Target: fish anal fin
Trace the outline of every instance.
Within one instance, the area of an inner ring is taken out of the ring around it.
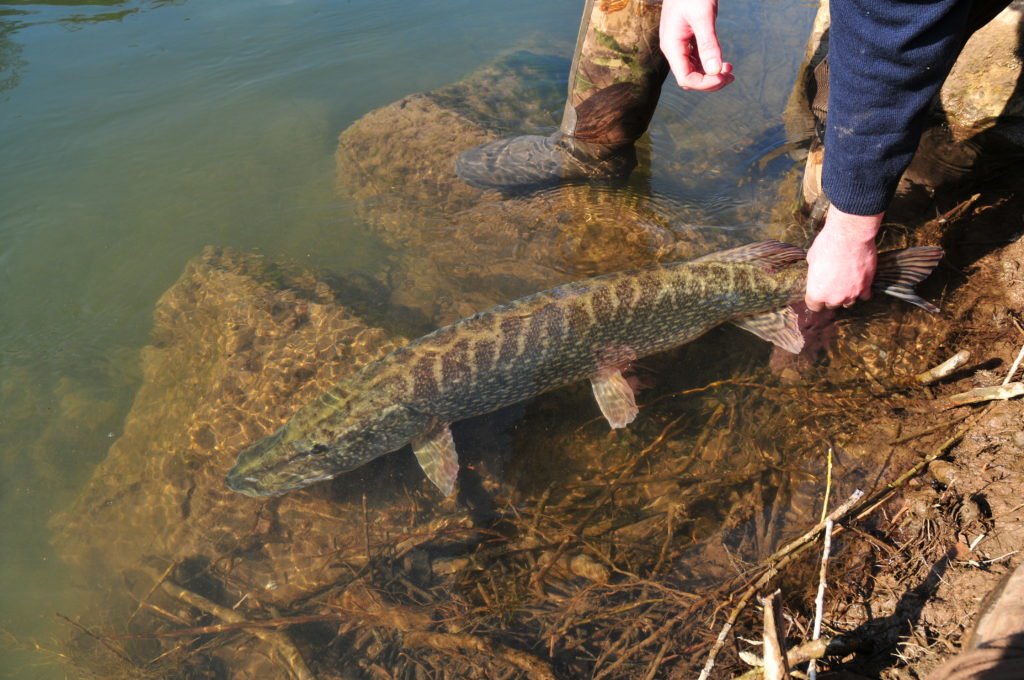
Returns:
[[[792,307],[787,306],[783,309],[735,320],[731,323],[745,330],[794,354],[799,354],[804,345],[804,338],[799,328],[798,317]]]
[[[746,263],[757,263],[772,267],[779,267],[803,260],[806,256],[806,251],[800,247],[774,240],[768,240],[741,245],[734,248],[708,254],[691,261],[695,262]]]
[[[620,371],[616,369],[610,369],[603,372],[591,379],[592,388],[599,407],[611,427],[615,429],[624,427],[633,421],[639,412],[633,391]]]
[[[459,469],[458,457],[450,429],[447,424],[442,424],[412,440],[413,451],[426,476],[438,487],[445,496],[450,495],[454,488]]]

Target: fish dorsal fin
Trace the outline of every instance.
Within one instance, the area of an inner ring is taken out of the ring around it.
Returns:
[[[639,412],[633,391],[620,371],[615,369],[605,371],[591,379],[592,389],[600,409],[612,428],[616,429],[624,427],[633,421]]]
[[[732,322],[739,327],[794,354],[799,354],[804,345],[804,338],[798,327],[798,316],[792,307],[787,306],[783,309],[736,320]]]
[[[447,424],[442,424],[412,440],[412,447],[417,459],[426,475],[441,491],[446,496],[450,495],[454,488],[459,469],[458,458],[451,432]]]
[[[735,248],[707,254],[692,261],[693,262],[746,263],[760,263],[768,266],[777,267],[803,260],[806,256],[806,250],[793,245],[774,240],[767,240],[739,246]]]

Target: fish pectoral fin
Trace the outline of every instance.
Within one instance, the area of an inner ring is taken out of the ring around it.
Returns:
[[[601,411],[613,429],[623,428],[633,421],[639,412],[633,391],[619,370],[611,370],[603,373],[591,379],[592,388],[599,407]]]
[[[452,435],[448,425],[441,425],[412,440],[413,451],[425,474],[441,491],[446,496],[450,495],[454,488],[459,469],[458,457]]]
[[[804,347],[804,338],[799,328],[797,315],[792,307],[787,306],[783,309],[736,320],[731,323],[794,354],[799,354]]]

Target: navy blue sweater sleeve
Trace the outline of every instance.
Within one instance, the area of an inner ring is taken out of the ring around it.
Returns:
[[[920,140],[930,103],[948,74],[960,49],[970,0],[832,0],[829,45],[829,98],[825,140],[825,159],[822,182],[826,196],[840,211],[869,216],[885,211],[900,179]]]

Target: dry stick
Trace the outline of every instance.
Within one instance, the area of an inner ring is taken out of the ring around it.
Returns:
[[[255,628],[247,632],[269,644],[276,650],[291,676],[297,680],[316,680],[314,676],[293,643],[283,633]],[[166,580],[161,583],[161,588],[166,594],[195,608],[212,615],[228,623],[237,624],[245,621],[244,617],[236,611],[217,604],[172,582]]]
[[[1009,384],[1024,358],[1024,347],[1023,345],[1002,384],[1005,385]]]
[[[826,520],[828,512],[832,482],[833,460],[834,451],[832,446],[830,444],[827,454],[826,484],[825,495],[820,522]]]
[[[275,629],[304,624],[331,621],[344,621],[345,618],[337,614],[313,614],[311,615],[300,615],[261,620],[245,620],[232,623],[223,623],[165,631],[111,635],[111,639],[139,639],[172,638],[218,634],[250,629]]]
[[[779,560],[776,564],[767,568],[761,577],[748,586],[731,612],[712,649],[698,680],[707,680],[725,640],[752,596],[773,578],[787,564],[813,541],[824,529],[829,519],[833,522],[843,517],[854,508],[863,496],[863,492],[858,489],[842,504],[830,513],[826,519],[798,538],[788,544],[771,556],[768,561]]]
[[[138,666],[124,651],[115,646],[109,641],[103,637],[91,631],[81,624],[58,612],[57,616],[78,629],[101,644],[130,666],[137,668]]]
[[[962,350],[947,360],[932,368],[915,376],[915,380],[922,385],[930,385],[948,376],[957,370],[969,361],[971,355],[968,350]]]
[[[1024,382],[1010,382],[998,386],[980,387],[954,395],[947,398],[952,407],[999,400],[1007,400],[1024,395]]]
[[[672,643],[672,639],[666,639],[662,645],[654,659],[652,661],[644,678],[644,680],[653,680],[655,677],[663,659]]]
[[[816,641],[807,642],[791,649],[787,653],[787,660],[790,666],[796,666],[814,659],[819,659],[828,656],[844,656],[863,647],[865,643],[856,639],[844,637],[837,637],[832,639],[820,638]],[[763,668],[759,666],[749,670],[733,680],[761,680],[763,676]]]
[[[129,625],[155,591],[159,588],[161,583],[170,575],[174,568],[178,565],[178,560],[172,561],[145,595],[140,599],[136,608],[129,617],[127,623],[128,621]]]
[[[781,605],[779,601],[782,592],[778,589],[769,595],[759,599],[764,610],[763,651],[764,675],[766,680],[788,680],[790,676],[789,668],[784,653],[785,648],[782,634],[783,628]]]
[[[820,638],[823,615],[824,596],[826,588],[826,582],[827,566],[829,558],[833,525],[832,520],[826,520],[826,525],[824,531],[823,544],[824,542],[819,579],[819,584],[815,604],[815,617],[812,635],[812,641],[816,641]],[[811,659],[808,668],[808,674],[809,680],[816,680],[817,676],[816,659]]]

